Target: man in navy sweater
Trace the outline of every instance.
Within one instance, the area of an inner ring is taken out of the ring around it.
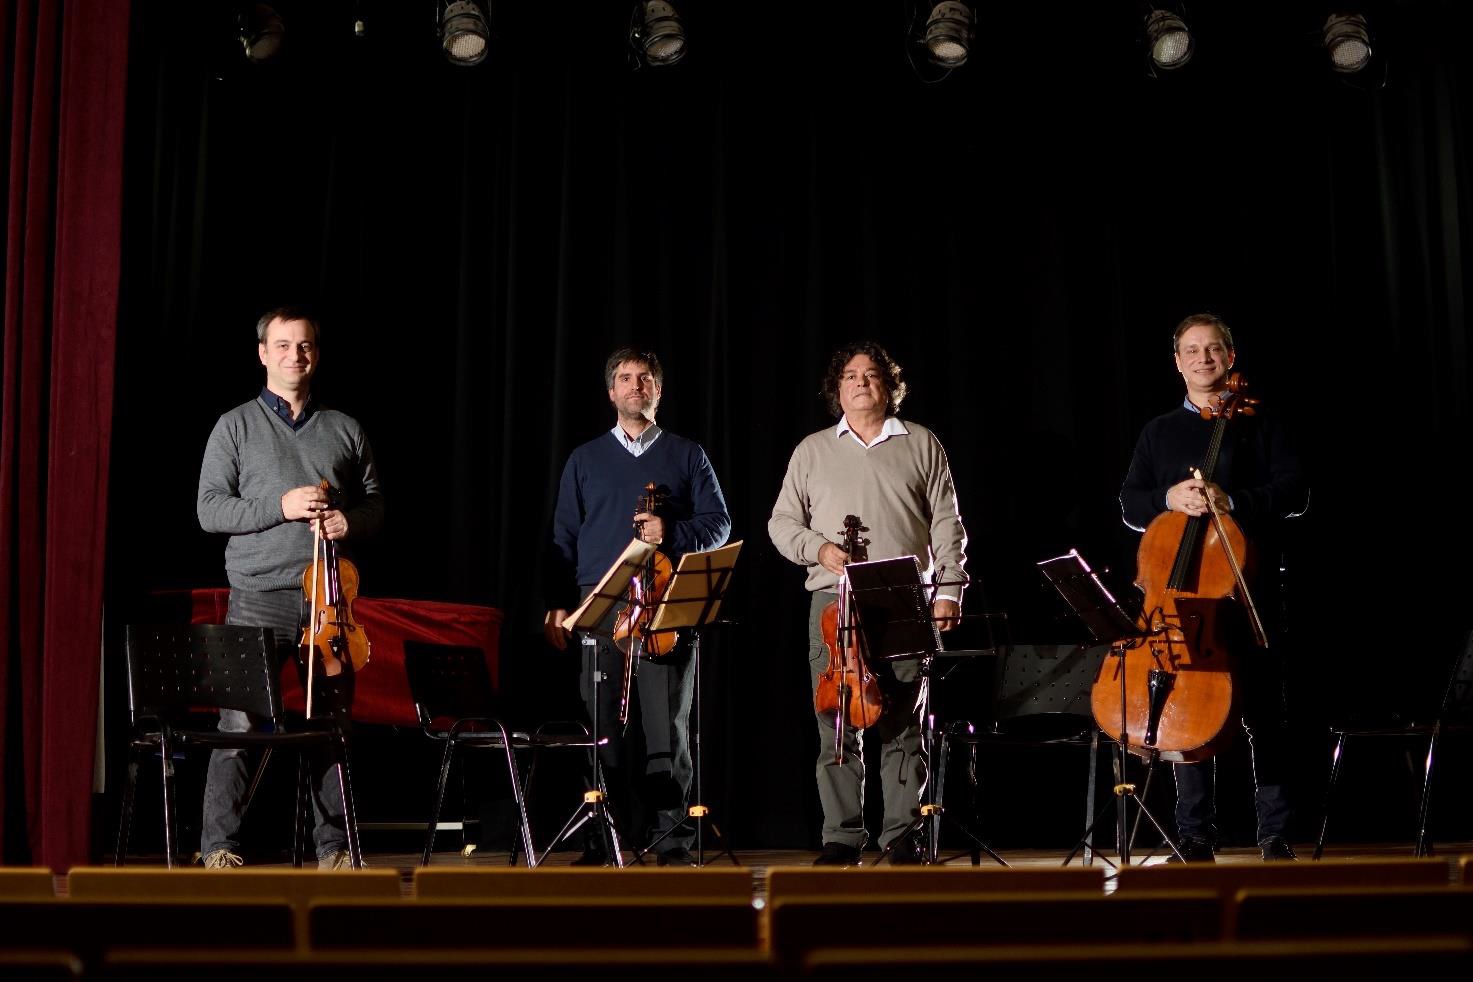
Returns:
[[[1291,764],[1287,753],[1279,633],[1284,625],[1276,623],[1279,580],[1270,573],[1281,568],[1281,525],[1284,520],[1302,515],[1308,506],[1309,491],[1300,459],[1277,420],[1269,414],[1237,415],[1229,422],[1211,482],[1196,478],[1190,471],[1202,465],[1215,424],[1199,414],[1220,392],[1236,357],[1231,330],[1213,314],[1193,314],[1178,324],[1173,337],[1175,364],[1187,387],[1183,404],[1146,424],[1139,438],[1120,495],[1124,523],[1139,532],[1165,510],[1198,517],[1209,513],[1209,498],[1220,513],[1231,514],[1258,555],[1261,573],[1249,586],[1270,638],[1270,651],[1245,651],[1241,659],[1242,725],[1248,736],[1254,777],[1258,843],[1265,861],[1295,859],[1287,838],[1291,804],[1286,783]],[[1176,817],[1181,855],[1188,861],[1212,862],[1215,848],[1214,759],[1197,763],[1173,765],[1177,791]]]
[[[698,444],[661,429],[654,423],[664,383],[661,365],[655,354],[622,347],[609,356],[605,368],[606,389],[617,416],[615,427],[573,451],[562,472],[552,531],[552,560],[547,587],[546,640],[559,651],[566,648],[569,637],[560,624],[618,558],[635,534],[677,562],[684,553],[710,550],[725,543],[732,527],[720,485],[705,452]],[[632,739],[628,754],[617,716],[624,656],[612,643],[612,616],[585,639],[580,689],[592,715],[594,661],[604,683],[597,686],[600,735],[610,738],[600,755],[617,812],[629,814],[633,796],[642,808],[646,837],[637,840],[641,845],[682,824],[693,771],[687,730],[693,691],[692,661],[686,644],[658,660],[642,660],[635,668],[630,717],[639,716],[641,741]],[[656,846],[660,865],[692,865],[693,828],[680,826]],[[651,482],[665,495],[654,513],[634,508]],[[608,862],[599,837],[592,837],[581,863]],[[638,772],[631,781],[624,762]]]

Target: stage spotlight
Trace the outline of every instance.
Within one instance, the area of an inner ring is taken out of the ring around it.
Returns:
[[[473,0],[456,0],[446,5],[441,18],[440,33],[443,51],[448,61],[455,65],[472,66],[480,63],[487,55],[489,44],[489,30],[486,17],[478,3]]]
[[[972,37],[973,17],[971,9],[964,3],[957,0],[942,0],[933,6],[928,15],[925,32],[925,43],[930,60],[935,64],[948,69],[962,66],[966,62]]]
[[[680,61],[686,53],[687,42],[684,28],[679,16],[672,4],[663,0],[641,0],[632,10],[629,40],[636,53],[650,66],[672,65]]]
[[[1365,17],[1359,14],[1331,14],[1323,27],[1324,46],[1328,52],[1334,71],[1342,73],[1353,73],[1361,71],[1369,64],[1372,54],[1370,38]]]
[[[1146,17],[1145,26],[1151,62],[1158,68],[1169,71],[1182,67],[1191,59],[1194,49],[1193,39],[1181,17],[1167,11],[1153,9]]]
[[[280,17],[271,6],[257,3],[241,9],[237,16],[238,38],[246,58],[253,63],[265,62],[278,54],[283,44],[285,31]]]

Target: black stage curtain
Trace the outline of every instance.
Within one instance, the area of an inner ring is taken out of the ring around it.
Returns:
[[[229,40],[228,4],[135,3],[128,135],[125,274],[109,560],[119,610],[142,588],[221,582],[221,543],[198,532],[192,507],[200,451],[217,414],[252,396],[261,380],[250,331],[260,311],[287,300],[317,303],[327,316],[319,394],[364,421],[382,466],[388,502],[387,532],[362,558],[366,594],[487,602],[507,610],[506,677],[535,712],[572,707],[571,664],[540,643],[542,550],[559,472],[568,450],[613,424],[599,372],[606,352],[625,342],[657,348],[668,370],[660,423],[707,447],[746,545],[730,611],[742,624],[711,646],[706,774],[739,846],[816,842],[801,575],[772,550],[764,527],[792,446],[831,421],[816,393],[828,352],[847,338],[876,337],[900,359],[914,390],[902,413],[936,430],[948,448],[971,543],[969,611],[1007,610],[1016,640],[1068,640],[1080,633],[1040,585],[1033,563],[1076,546],[1123,585],[1133,570],[1134,539],[1121,524],[1116,496],[1138,428],[1182,398],[1168,337],[1182,315],[1208,308],[1236,328],[1240,365],[1270,406],[1290,420],[1312,462],[1315,494],[1287,557],[1295,708],[1304,739],[1305,812],[1324,762],[1322,721],[1334,712],[1399,708],[1436,683],[1466,618],[1462,535],[1419,527],[1428,513],[1456,529],[1470,384],[1464,301],[1470,184],[1466,120],[1470,73],[1456,55],[1473,17],[1455,2],[1371,4],[1377,61],[1363,76],[1334,76],[1318,43],[1320,3],[1192,3],[1196,57],[1176,75],[1148,73],[1137,3],[986,5],[971,63],[942,80],[906,45],[914,4],[684,4],[691,54],[671,70],[631,70],[625,3],[498,3],[490,58],[469,71],[442,61],[426,5],[364,2],[365,39],[351,37],[351,4],[279,2],[288,42],[279,63],[245,66]],[[1022,806],[992,809],[1004,840],[1043,826]],[[1220,792],[1223,811],[1251,837],[1247,788]],[[1043,764],[1021,777],[1033,789],[1074,779]]]

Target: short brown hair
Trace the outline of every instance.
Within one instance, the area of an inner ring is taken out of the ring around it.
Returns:
[[[656,385],[663,387],[663,369],[657,355],[650,351],[643,351],[630,347],[621,347],[610,354],[606,362],[604,373],[606,389],[613,389],[615,375],[619,366],[626,362],[642,363],[646,366]]]
[[[839,396],[840,381],[845,367],[854,357],[862,354],[868,356],[880,370],[887,392],[888,399],[886,411],[887,417],[897,415],[901,403],[909,390],[902,378],[902,368],[879,343],[871,341],[858,341],[841,346],[832,356],[822,386],[822,393],[830,410],[836,418],[844,415]]]
[[[271,323],[278,319],[285,321],[301,320],[311,324],[314,334],[314,343],[320,346],[322,330],[318,317],[306,307],[298,306],[281,306],[268,311],[258,320],[256,327],[258,344],[264,344],[267,332]]]
[[[1177,352],[1180,337],[1189,329],[1196,326],[1211,326],[1218,330],[1226,347],[1230,352],[1235,350],[1231,329],[1221,317],[1211,313],[1204,312],[1190,315],[1183,319],[1174,329],[1172,344],[1173,352]]]

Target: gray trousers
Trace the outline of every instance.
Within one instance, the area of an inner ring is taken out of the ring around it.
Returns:
[[[249,780],[245,750],[214,750],[209,760],[204,796],[201,835],[201,856],[223,849],[240,853],[239,834],[245,809]],[[300,636],[303,601],[301,589],[261,592],[231,589],[225,622],[234,625],[271,628],[276,635],[278,658],[294,658]],[[320,755],[312,759],[314,842],[317,856],[322,859],[347,848],[341,788],[335,769]],[[236,710],[220,710],[220,732],[239,733],[261,728],[267,721]]]
[[[922,750],[917,701],[919,686],[915,662],[898,662],[891,665],[872,665],[888,701],[887,712],[869,731],[882,742],[880,762],[884,812],[880,842],[883,848],[902,833],[917,816],[928,770]],[[835,718],[829,714],[816,714],[819,742],[815,776],[824,818],[822,841],[860,848],[865,846],[863,733],[846,726],[844,733],[844,764],[835,766]],[[829,655],[821,634],[821,610],[838,597],[833,592],[812,593],[809,621],[809,648],[811,690],[816,694],[820,674],[828,667]]]
[[[600,735],[609,738],[599,757],[620,830],[641,848],[684,820],[693,774],[689,730],[694,684],[693,660],[687,643],[661,659],[637,661],[631,688],[631,726],[637,720],[638,731],[630,733],[618,723],[624,656],[606,636],[589,634],[595,644],[583,644],[580,691],[591,718],[594,706],[592,673],[595,657],[602,676],[598,686],[598,724]],[[694,841],[694,828],[687,824],[660,841],[657,852],[690,847]]]

